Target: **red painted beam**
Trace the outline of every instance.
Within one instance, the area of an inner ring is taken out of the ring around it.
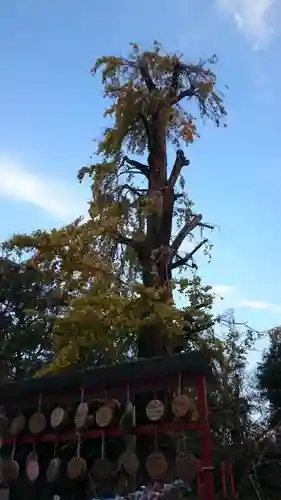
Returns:
[[[160,433],[167,433],[180,431],[183,429],[189,429],[194,430],[199,429],[199,422],[187,422],[182,420],[178,420],[168,423],[150,424],[136,427],[132,432],[137,435],[145,435],[154,434],[156,431]],[[38,436],[28,435],[19,435],[16,439],[16,444],[33,443],[36,441],[36,443],[50,443],[58,441],[61,442],[77,441],[77,431],[72,432],[64,433],[44,433]],[[81,438],[93,439],[98,438],[103,436],[114,437],[122,436],[122,431],[118,428],[108,428],[103,430],[99,429],[88,430],[81,433]],[[4,445],[12,445],[14,442],[14,437],[4,437],[2,441]]]

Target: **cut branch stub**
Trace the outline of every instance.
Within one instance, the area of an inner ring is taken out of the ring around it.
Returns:
[[[174,252],[177,252],[179,248],[188,234],[199,225],[202,219],[202,214],[196,214],[198,215],[194,215],[191,219],[187,220],[185,224],[181,230],[179,232],[171,246]]]
[[[170,175],[169,182],[170,183],[172,187],[174,187],[177,181],[183,166],[188,166],[190,162],[185,156],[182,150],[178,149],[176,154],[176,158]]]

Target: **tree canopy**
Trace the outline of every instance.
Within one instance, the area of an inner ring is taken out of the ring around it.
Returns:
[[[269,345],[264,353],[261,361],[258,365],[257,372],[257,377],[258,387],[265,402],[269,405],[268,409],[270,425],[273,427],[280,426],[281,420],[281,373],[281,330],[279,326],[270,331],[269,336]]]
[[[37,270],[8,257],[3,257],[0,261],[0,315],[1,351],[0,355],[1,363],[1,380],[12,379],[18,380],[35,374],[44,363],[52,358],[52,337],[51,337],[53,318],[61,309],[62,304],[61,297],[57,295],[56,286],[50,282],[44,283],[42,276]]]
[[[212,324],[211,316],[212,296],[211,287],[202,285],[193,256],[202,249],[208,255],[211,245],[203,232],[213,228],[196,209],[186,190],[183,168],[190,164],[181,147],[191,145],[199,136],[197,122],[200,118],[212,120],[216,125],[225,124],[226,111],[223,105],[223,97],[216,87],[216,76],[211,67],[217,62],[215,56],[193,63],[184,60],[182,56],[174,53],[164,53],[160,44],[155,41],[151,50],[141,51],[138,45],[133,43],[128,57],[105,56],[98,59],[92,70],[93,76],[100,72],[107,106],[104,113],[106,127],[94,153],[95,163],[81,168],[78,173],[79,182],[88,177],[91,183],[91,195],[88,219],[75,221],[66,227],[48,232],[38,231],[31,235],[17,235],[8,242],[9,247],[35,252],[33,261],[42,272],[55,275],[67,302],[67,313],[60,315],[55,321],[53,338],[58,357],[53,368],[58,368],[83,358],[92,350],[107,352],[111,360],[128,352],[144,357],[168,353],[198,343],[219,352],[213,335],[207,340],[200,335],[201,331]],[[179,310],[174,299],[174,291],[183,295],[184,307]],[[181,276],[179,271],[189,269],[190,274]],[[181,251],[184,241],[186,250]]]

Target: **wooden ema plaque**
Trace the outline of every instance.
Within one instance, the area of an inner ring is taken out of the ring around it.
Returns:
[[[137,456],[134,452],[130,451],[126,451],[121,458],[120,463],[121,466],[124,472],[129,476],[134,476],[137,472],[139,469],[139,464],[140,466],[139,460]]]
[[[58,406],[54,408],[51,414],[50,420],[50,424],[53,429],[57,429],[63,424],[66,419],[66,413],[63,407]]]
[[[45,415],[41,412],[35,412],[31,417],[28,423],[29,430],[31,434],[36,435],[38,435],[42,433],[45,429],[47,423]]]
[[[82,480],[85,475],[87,468],[87,464],[85,460],[81,457],[75,456],[77,457],[74,457],[68,462],[67,467],[67,473],[68,477],[72,480]]]
[[[81,402],[78,406],[75,414],[74,421],[76,429],[81,430],[85,425],[89,412],[89,408],[87,403],[85,402]]]
[[[167,471],[168,467],[167,461],[164,455],[160,452],[152,452],[147,458],[145,464],[147,471],[152,479],[156,480],[164,477]]]
[[[156,422],[162,419],[163,415],[164,417],[165,409],[164,405],[161,400],[155,399],[153,399],[147,404],[146,411],[147,418],[152,422]]]
[[[10,427],[9,432],[12,436],[16,436],[25,429],[26,425],[26,419],[24,415],[25,414],[18,414],[12,421]]]
[[[97,410],[95,418],[97,426],[101,428],[107,427],[111,422],[113,418],[113,408],[108,405],[103,405]]]
[[[51,460],[47,469],[46,473],[46,477],[48,482],[51,483],[55,482],[58,478],[60,471],[61,462],[60,459],[55,457],[56,458],[51,459]]]
[[[18,462],[13,459],[7,459],[1,461],[1,470],[2,476],[4,480],[7,484],[10,484],[14,482],[18,477],[20,469]]]

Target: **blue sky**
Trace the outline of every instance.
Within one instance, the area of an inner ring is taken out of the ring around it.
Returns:
[[[224,296],[224,301],[218,301],[218,310],[235,307],[237,320],[246,321],[254,327],[262,330],[281,323],[281,282],[279,216],[281,212],[281,173],[279,165],[280,138],[279,123],[281,108],[279,93],[281,67],[278,63],[281,41],[280,34],[281,0],[145,0],[136,3],[125,0],[100,2],[91,0],[40,0],[0,0],[1,118],[0,149],[0,238],[5,238],[14,232],[27,232],[36,228],[57,226],[84,212],[89,193],[86,187],[78,184],[75,177],[77,169],[87,162],[93,149],[92,139],[102,133],[104,104],[99,80],[92,77],[89,71],[96,57],[105,54],[126,54],[129,41],[136,41],[146,47],[155,39],[161,41],[168,50],[179,50],[192,60],[215,53],[219,56],[218,77],[222,85],[227,84],[228,128],[219,130],[210,125],[201,128],[201,138],[188,152],[191,162],[186,174],[188,188],[199,212],[205,213],[205,220],[216,224],[221,228],[212,235],[214,247],[212,264],[203,263],[201,273],[205,281],[216,286],[216,290]]]

